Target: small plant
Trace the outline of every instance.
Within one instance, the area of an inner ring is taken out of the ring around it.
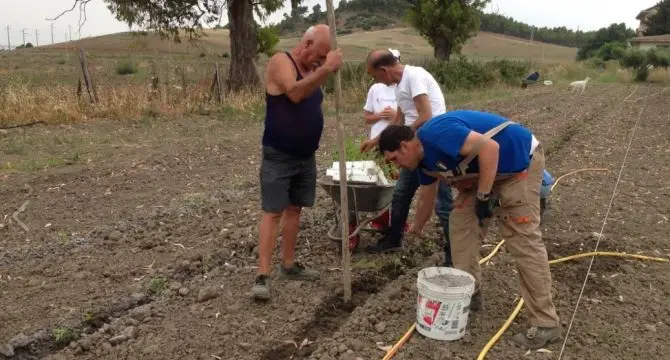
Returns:
[[[365,139],[361,137],[358,141],[355,141],[351,138],[347,137],[345,140],[345,157],[346,161],[375,161],[384,174],[387,180],[397,179],[398,175],[398,169],[388,162],[375,150],[364,153],[360,152],[360,143]],[[333,161],[339,161],[339,153],[337,149],[333,152]]]
[[[154,296],[160,296],[167,287],[168,283],[166,279],[161,277],[155,277],[157,278],[152,278],[149,282],[147,290],[148,294]]]
[[[52,333],[53,339],[56,345],[63,346],[68,344],[73,341],[77,339],[78,335],[77,330],[65,327],[59,327],[54,329]]]
[[[133,74],[137,72],[137,65],[130,59],[124,59],[126,60],[122,60],[117,63],[116,72],[119,75],[128,75]]]

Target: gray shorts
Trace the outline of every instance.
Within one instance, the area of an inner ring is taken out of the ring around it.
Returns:
[[[267,146],[263,146],[260,174],[262,210],[271,213],[280,213],[290,205],[301,207],[310,207],[314,205],[316,192],[316,162],[314,154],[308,158],[300,158],[289,155]]]

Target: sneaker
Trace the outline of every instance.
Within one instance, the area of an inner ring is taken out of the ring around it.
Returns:
[[[532,326],[524,333],[519,333],[513,336],[511,340],[514,344],[525,349],[529,349],[534,350],[545,347],[547,345],[561,338],[561,327],[547,328]]]
[[[480,290],[478,290],[472,295],[470,303],[470,310],[474,312],[479,310],[483,307],[483,302],[482,295]]]
[[[368,245],[366,248],[366,252],[375,254],[380,253],[393,252],[402,251],[402,240],[397,240],[395,241],[386,236],[379,239],[375,244]]]
[[[255,300],[270,300],[269,277],[266,275],[258,275],[255,280],[255,283],[252,288],[252,293]]]
[[[320,277],[320,273],[315,270],[305,268],[304,266],[297,262],[289,268],[285,268],[281,265],[278,265],[278,270],[279,278],[290,280],[301,281],[317,281]]]

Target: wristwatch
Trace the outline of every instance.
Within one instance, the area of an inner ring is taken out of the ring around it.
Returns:
[[[478,200],[482,201],[486,201],[490,199],[490,193],[477,192],[476,197]]]

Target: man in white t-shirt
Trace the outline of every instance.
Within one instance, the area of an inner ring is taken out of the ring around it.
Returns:
[[[397,116],[393,123],[406,125],[411,127],[416,131],[420,126],[433,117],[446,112],[445,100],[440,87],[431,74],[421,67],[402,64],[396,56],[389,50],[376,50],[369,53],[367,61],[368,71],[376,81],[388,85],[396,85]],[[386,234],[373,245],[368,246],[367,251],[375,253],[402,250],[403,226],[407,219],[412,200],[420,185],[418,172],[402,169],[394,192],[391,209],[391,225]],[[420,197],[424,199],[437,199],[435,210],[444,231],[445,245],[445,266],[452,266],[449,238],[449,213],[452,207],[452,200],[451,189],[438,181],[431,185],[422,187],[421,191],[432,192],[432,196]],[[432,208],[418,204],[414,223],[410,231],[416,233],[420,233],[432,214],[424,209]],[[378,136],[364,142],[361,147],[361,151],[369,151],[378,144]]]

